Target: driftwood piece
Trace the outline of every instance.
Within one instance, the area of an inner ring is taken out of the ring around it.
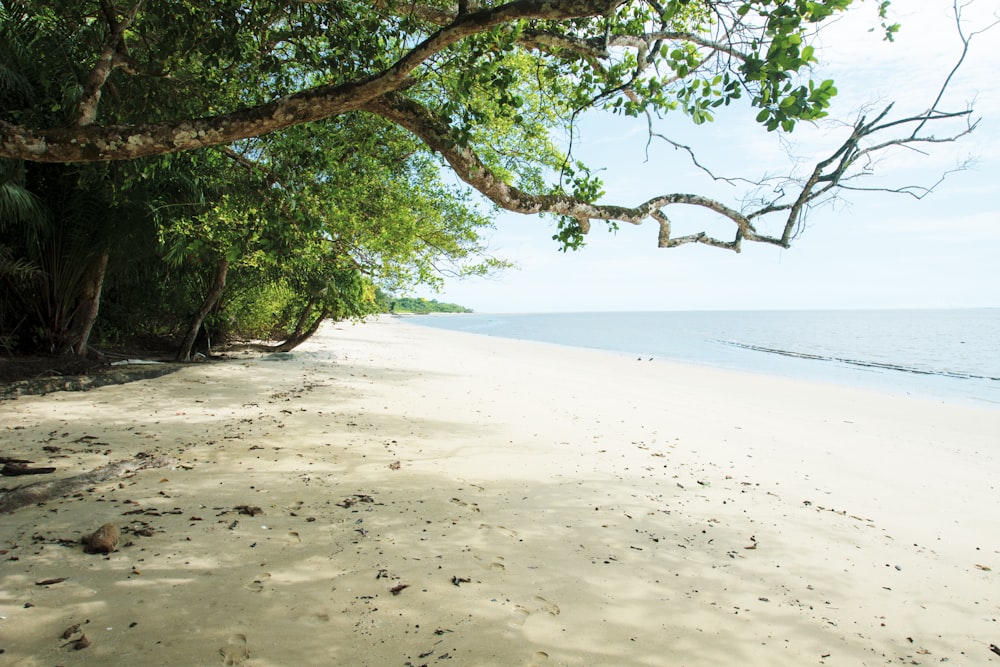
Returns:
[[[174,459],[164,456],[141,455],[135,458],[110,463],[85,473],[58,480],[44,481],[18,487],[0,494],[0,514],[9,513],[26,506],[64,496],[98,483],[131,474],[143,469],[167,467],[176,464]]]
[[[25,463],[7,463],[0,471],[0,475],[7,476],[18,476],[27,475],[46,474],[55,473],[56,467],[31,467]]]

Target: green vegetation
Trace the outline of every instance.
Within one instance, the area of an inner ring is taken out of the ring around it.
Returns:
[[[606,112],[638,117],[687,116],[695,125],[711,121],[720,108],[734,103],[770,131],[787,131],[825,116],[836,88],[807,78],[816,54],[807,43],[819,24],[847,8],[851,0],[501,0],[484,2],[233,0],[206,3],[187,0],[0,0],[0,350],[87,354],[94,344],[154,336],[171,340],[183,360],[204,342],[235,336],[271,337],[288,350],[307,338],[325,318],[357,317],[378,310],[377,288],[397,293],[418,284],[438,286],[442,275],[485,275],[508,266],[490,255],[481,239],[497,208],[550,217],[562,249],[579,247],[592,222],[658,224],[661,247],[697,242],[738,251],[745,240],[789,247],[807,209],[836,194],[841,182],[864,173],[878,149],[924,141],[924,126],[968,113],[944,114],[934,107],[918,118],[862,120],[808,177],[758,189],[740,210],[698,195],[669,193],[635,206],[605,204],[597,171],[575,159],[571,150],[580,114]],[[674,238],[665,209],[676,205],[707,209],[733,225],[731,241],[702,233]],[[764,231],[766,216],[778,216],[778,234]],[[877,7],[884,20],[888,1]]]
[[[397,313],[427,314],[434,313],[472,313],[472,310],[456,304],[448,303],[441,303],[434,299],[429,300],[422,298],[403,297],[391,299],[389,306],[388,312]]]
[[[411,134],[375,116],[355,114],[250,140],[233,147],[203,149],[115,163],[47,163],[0,159],[0,351],[86,354],[92,346],[153,339],[172,341],[180,360],[227,338],[266,338],[287,350],[307,339],[324,319],[358,317],[381,310],[375,288],[440,283],[440,270],[469,275],[488,273],[507,265],[483,254],[478,234],[492,223],[461,190],[442,181],[439,165]],[[23,9],[0,9],[0,42],[12,45],[0,53],[0,104],[4,120],[40,125],[65,123],[81,100],[82,90],[67,90],[66,67],[71,65],[83,81],[90,50],[108,35],[87,13],[98,5],[52,3],[35,15]],[[181,81],[129,76],[115,82],[123,99],[100,104],[108,120],[138,114],[159,114],[153,109],[195,110],[211,88],[217,101],[254,94],[238,85],[200,81],[200,63],[170,63]],[[152,8],[142,15],[165,40],[187,39],[164,15],[155,19]],[[58,44],[79,21],[89,26],[62,52]],[[178,87],[204,86],[181,96]],[[143,91],[129,94],[141,80]]]

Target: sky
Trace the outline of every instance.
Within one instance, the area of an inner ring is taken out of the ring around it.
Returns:
[[[694,243],[667,250],[656,248],[658,228],[651,222],[610,232],[596,222],[581,251],[559,253],[551,220],[504,212],[495,216],[496,230],[486,236],[491,253],[518,266],[490,278],[447,279],[442,291],[415,290],[414,295],[460,304],[483,313],[617,311],[1000,307],[1000,91],[995,64],[1000,60],[1000,26],[973,39],[967,60],[952,82],[943,108],[963,111],[971,102],[980,121],[975,133],[958,143],[937,145],[928,156],[901,149],[876,167],[879,175],[868,186],[932,185],[943,173],[972,158],[970,168],[952,174],[922,201],[892,193],[848,193],[846,201],[811,212],[805,233],[788,249],[746,242],[739,254]],[[839,90],[830,117],[853,122],[862,108],[882,108],[891,101],[900,116],[926,110],[962,52],[950,0],[893,0],[891,18],[903,25],[893,44],[882,41],[875,0],[856,0],[849,12],[818,35],[816,79],[834,78]],[[690,192],[715,196],[738,208],[743,191],[705,180],[683,155],[664,144],[652,145],[647,157],[646,121],[601,115],[584,120],[576,155],[595,168],[604,166],[605,202],[632,206],[660,193]],[[658,128],[696,149],[700,160],[721,175],[756,176],[787,171],[791,154],[809,163],[826,156],[850,128],[827,123],[814,128],[802,123],[793,135],[782,138],[755,125],[746,109],[726,109],[715,122],[697,127],[678,115]],[[1000,18],[1000,1],[976,0],[964,9],[966,32],[987,26]],[[676,234],[724,228],[691,208],[668,210]]]

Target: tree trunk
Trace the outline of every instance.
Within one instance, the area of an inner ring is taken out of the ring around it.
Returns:
[[[176,361],[190,361],[193,347],[204,320],[218,302],[224,290],[229,264],[227,258],[222,258],[217,267],[214,283],[199,309],[193,318],[176,357]]]
[[[295,329],[291,335],[290,338],[294,339],[302,335],[303,330],[305,329],[308,318],[316,304],[319,298],[317,295],[310,298],[299,317]]]
[[[309,301],[300,317],[295,330],[289,338],[279,345],[274,348],[274,352],[288,352],[301,344],[310,338],[318,329],[322,323],[329,315],[329,308],[324,306],[316,319],[308,329],[304,328],[317,300],[318,299],[314,298]]]
[[[80,302],[73,319],[69,344],[73,353],[78,356],[87,356],[89,339],[99,311],[102,292],[109,257],[109,248],[105,247],[85,278],[81,286]]]

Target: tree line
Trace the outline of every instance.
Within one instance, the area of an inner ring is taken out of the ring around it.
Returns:
[[[393,298],[382,295],[384,299],[385,307],[381,308],[381,312],[397,313],[420,314],[443,313],[473,313],[472,309],[457,304],[440,302],[435,299],[430,299],[410,297],[401,297]]]

